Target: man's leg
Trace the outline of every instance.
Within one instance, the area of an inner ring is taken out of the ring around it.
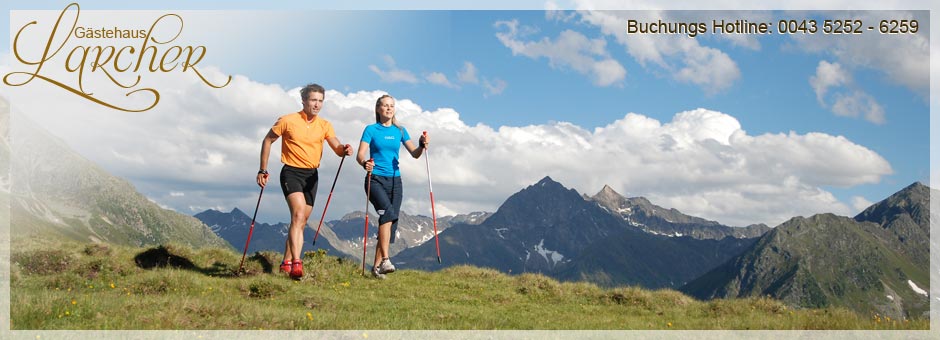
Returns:
[[[288,195],[287,199],[289,208],[291,215],[291,220],[289,228],[287,241],[285,247],[285,260],[300,260],[303,243],[303,230],[312,211],[312,206],[307,205],[304,196],[303,192],[296,192]]]

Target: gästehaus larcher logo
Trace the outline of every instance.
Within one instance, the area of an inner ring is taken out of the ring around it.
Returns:
[[[231,81],[231,75],[222,82],[213,83],[200,72],[198,65],[207,56],[207,47],[202,45],[179,45],[176,40],[184,33],[185,21],[180,15],[169,13],[159,16],[147,27],[130,27],[100,22],[89,23],[81,20],[79,4],[73,3],[65,7],[54,22],[41,22],[34,20],[19,28],[13,40],[12,49],[15,60],[29,70],[10,72],[3,77],[4,83],[11,86],[24,86],[36,80],[45,81],[96,103],[113,109],[130,112],[143,112],[155,107],[160,102],[160,92],[156,88],[142,86],[142,79],[151,74],[176,72],[187,73],[199,78],[205,85],[215,88],[226,87]],[[121,98],[106,98],[86,89],[86,83],[91,76],[101,77],[118,89],[127,97],[146,96],[145,104],[135,107],[119,103]],[[46,41],[36,47],[27,35],[41,33]],[[64,69],[66,77],[58,76]],[[45,30],[49,30],[48,37],[44,35]]]

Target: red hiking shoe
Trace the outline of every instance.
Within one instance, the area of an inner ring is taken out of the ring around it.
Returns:
[[[289,274],[292,279],[298,280],[303,277],[304,273],[303,272],[303,266],[302,261],[298,259],[299,260],[293,260],[292,264],[291,265],[291,269]]]
[[[292,261],[288,260],[289,261],[285,261],[280,264],[280,272],[287,274],[291,271],[292,267]]]

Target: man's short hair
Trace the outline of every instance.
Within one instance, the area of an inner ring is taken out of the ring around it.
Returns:
[[[325,90],[321,85],[317,84],[308,84],[300,90],[301,97],[303,101],[307,100],[310,92],[317,92],[325,95]]]

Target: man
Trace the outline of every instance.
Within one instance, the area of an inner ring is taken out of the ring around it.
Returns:
[[[264,187],[268,179],[267,163],[272,143],[282,136],[281,160],[284,165],[280,173],[280,181],[291,215],[291,222],[285,246],[285,252],[280,270],[288,273],[291,278],[300,279],[303,275],[303,267],[301,259],[301,251],[303,243],[303,230],[311,214],[315,199],[318,182],[317,170],[322,157],[323,143],[324,139],[337,156],[352,155],[352,146],[342,145],[335,135],[332,124],[317,115],[324,104],[325,90],[321,85],[309,84],[300,90],[303,107],[301,111],[284,115],[279,118],[263,140],[260,158],[260,169],[256,179],[259,186]]]

